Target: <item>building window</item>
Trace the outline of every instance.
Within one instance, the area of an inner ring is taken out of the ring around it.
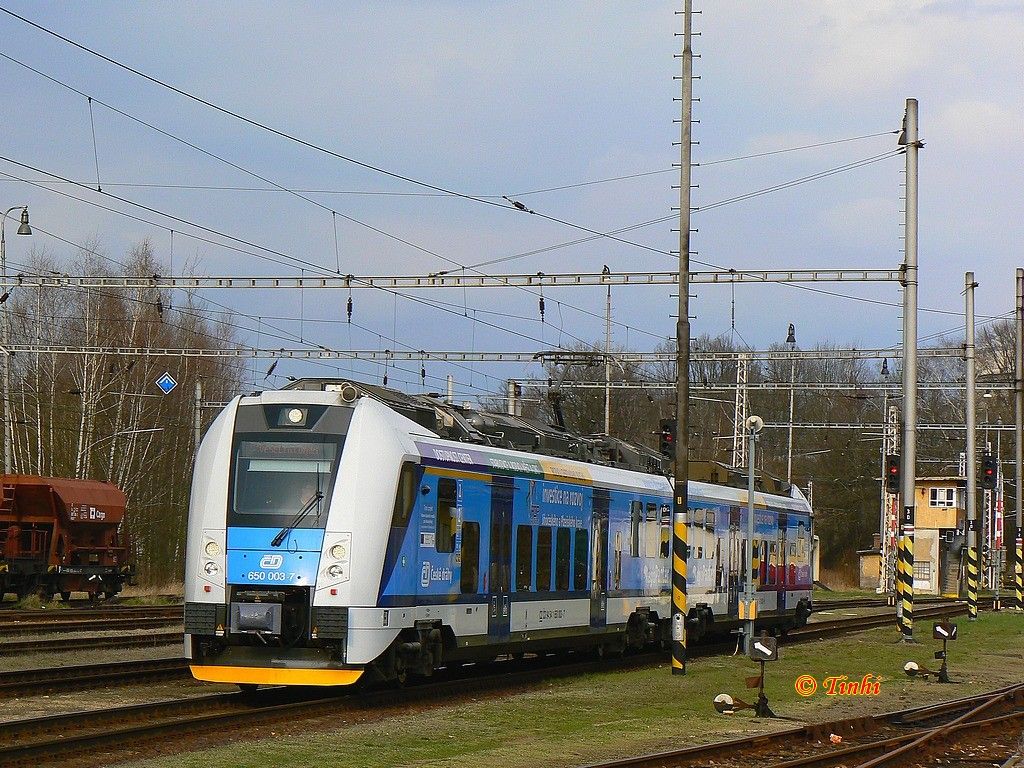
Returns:
[[[951,508],[955,506],[955,488],[931,488],[930,491],[929,505],[932,507],[947,508]]]
[[[931,580],[931,561],[925,560],[915,560],[913,570],[914,580],[924,583],[930,584]]]

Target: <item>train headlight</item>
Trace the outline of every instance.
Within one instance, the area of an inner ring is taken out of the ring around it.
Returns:
[[[205,546],[204,550],[207,556],[212,557],[218,557],[221,553],[221,549],[219,544],[215,541],[208,541]]]
[[[204,569],[205,573],[210,576],[216,576],[220,571],[220,567],[215,563],[211,561],[205,562]]]
[[[327,574],[332,578],[337,578],[341,577],[344,573],[344,567],[338,564],[334,564],[329,566],[327,570]]]
[[[293,424],[301,424],[305,418],[305,414],[304,410],[297,408],[288,409],[287,416],[288,420]]]
[[[339,560],[345,560],[348,556],[348,546],[344,543],[339,543],[331,547],[329,553],[332,558]]]

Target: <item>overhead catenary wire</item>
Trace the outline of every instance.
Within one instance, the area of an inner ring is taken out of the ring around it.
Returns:
[[[331,213],[334,233],[337,274],[341,273],[336,220],[338,216],[383,236],[463,269],[468,267],[455,260],[356,218],[339,212],[265,176],[206,149],[188,140],[101,100],[95,102],[124,117],[230,167],[267,183],[279,191],[289,193],[315,206]],[[88,99],[91,113],[92,97],[79,89],[59,79],[6,54],[0,52],[0,57],[12,62],[59,86]],[[88,188],[84,183],[58,177],[61,183],[70,184]],[[598,317],[595,313],[574,306],[578,311]],[[120,201],[135,204],[126,198],[111,196]],[[518,287],[526,293],[535,294],[531,289]],[[168,215],[153,209],[147,209],[162,215]],[[97,183],[97,192],[104,192]],[[54,175],[43,171],[46,176]],[[327,268],[317,265],[321,270]]]

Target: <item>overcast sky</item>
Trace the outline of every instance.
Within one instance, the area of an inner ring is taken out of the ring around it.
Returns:
[[[679,2],[619,2],[59,3],[0,0],[0,5],[183,90],[348,157],[435,185],[476,195],[514,195],[538,212],[606,232],[668,215],[677,199],[678,124]],[[1016,0],[767,1],[699,3],[695,163],[898,130],[907,96],[921,101],[920,253],[921,307],[960,313],[964,270],[977,271],[979,315],[998,315],[1012,310],[1014,267],[1024,263],[1021,180],[1024,174],[1024,5]],[[515,211],[448,196],[351,193],[422,193],[425,189],[328,156],[226,117],[0,13],[0,52],[283,186],[306,190],[323,208],[286,193],[126,186],[116,184],[252,187],[267,184],[93,103],[100,180],[106,192],[347,274],[418,274],[478,263],[579,239],[581,231]],[[264,319],[303,316],[302,338],[333,348],[401,348],[529,351],[603,337],[603,290],[547,290],[545,323],[540,323],[536,296],[520,291],[418,293],[417,298],[449,302],[455,315],[378,292],[356,291],[354,320],[369,331],[344,325],[345,293],[219,292],[209,298]],[[900,263],[902,155],[694,216],[696,259],[734,268],[896,268]],[[186,237],[191,228],[81,189],[63,190],[163,224],[149,226],[9,178],[1,183],[3,208],[28,203],[35,226],[80,244],[95,238],[114,259],[145,237],[166,260],[174,228],[174,272],[193,259],[205,274],[285,274],[294,270]],[[0,58],[0,98],[5,106],[0,156],[94,185],[96,166],[87,99]],[[900,309],[781,286],[741,286],[735,290],[736,338],[758,349],[784,340],[788,322],[796,324],[798,342],[888,346],[900,342]],[[882,154],[896,146],[893,134],[808,150],[695,168],[693,205],[700,206]],[[671,269],[676,238],[670,220],[622,235],[647,249],[600,239],[493,265],[487,271],[515,273]],[[672,290],[664,287],[613,289],[615,344],[646,351],[674,332]],[[730,334],[732,291],[727,287],[696,287],[694,334]],[[462,396],[501,388],[500,380],[537,370],[508,364],[451,369],[427,362],[431,378],[454,372]],[[16,265],[33,245],[70,258],[72,248],[41,233],[31,239],[9,238],[8,259]],[[856,283],[820,287],[884,302],[899,302],[896,286]],[[959,317],[922,311],[921,336],[956,327]],[[285,361],[277,373],[330,376],[332,369]],[[640,173],[638,178],[527,195],[530,191]],[[298,321],[241,319],[252,329],[270,323],[299,334]],[[38,181],[46,176],[0,161],[1,172]],[[418,390],[419,365],[390,377]],[[353,371],[371,379],[381,371],[361,364]]]

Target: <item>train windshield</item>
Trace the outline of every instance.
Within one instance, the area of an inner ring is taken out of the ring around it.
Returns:
[[[263,516],[269,524],[271,517],[292,517],[318,492],[328,499],[341,449],[341,438],[325,440],[321,435],[314,439],[296,440],[293,435],[287,440],[269,440],[265,434],[248,439],[240,434],[235,446],[231,512],[241,516]],[[315,509],[303,518],[302,527],[316,525],[327,502],[320,501],[320,510]]]

